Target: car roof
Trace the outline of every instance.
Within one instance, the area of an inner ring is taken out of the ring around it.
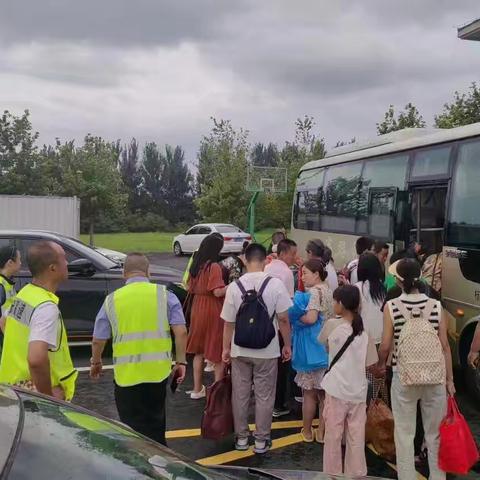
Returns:
[[[211,227],[228,226],[232,226],[238,228],[240,228],[232,224],[222,223],[200,223],[193,226],[202,226]]]
[[[41,235],[43,237],[48,237],[52,239],[58,239],[67,236],[49,231],[31,229],[33,230],[18,230],[0,230],[0,235],[15,236]]]

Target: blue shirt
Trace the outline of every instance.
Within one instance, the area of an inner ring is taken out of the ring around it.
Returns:
[[[181,304],[176,296],[168,290],[167,292],[167,313],[168,321],[171,326],[178,325],[184,325],[186,324]],[[100,340],[106,340],[110,339],[112,335],[110,323],[107,316],[104,302],[96,317],[93,336]],[[127,285],[132,283],[143,282],[150,282],[147,277],[138,276],[130,278],[126,281]]]

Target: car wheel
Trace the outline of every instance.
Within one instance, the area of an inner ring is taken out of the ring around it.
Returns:
[[[173,248],[174,255],[179,257],[183,255],[183,254],[180,243],[179,242],[175,242]]]

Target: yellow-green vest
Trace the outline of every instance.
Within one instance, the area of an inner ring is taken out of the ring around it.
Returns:
[[[6,320],[3,348],[0,364],[0,382],[11,384],[31,380],[28,362],[28,349],[30,329],[30,321],[35,310],[41,305],[48,302],[58,305],[58,297],[51,292],[32,284],[29,284],[22,288],[15,298]],[[78,373],[73,366],[67,340],[66,331],[60,314],[59,313],[58,344],[57,349],[48,351],[52,387],[61,386],[65,394],[66,400],[71,400],[75,391],[75,383]]]
[[[192,254],[188,262],[182,278],[182,284],[181,282],[182,287],[186,290],[188,289],[188,281],[190,277],[190,269],[193,262],[193,260],[194,254]]]
[[[14,296],[15,298],[16,292],[14,286],[14,284],[10,283],[8,279],[1,275],[0,276],[0,285],[3,286],[5,294],[5,301],[3,305],[1,305],[2,311],[6,312],[13,302]]]
[[[150,283],[147,281],[128,284],[112,293],[105,299],[105,308],[112,332],[114,375],[116,384],[120,386],[130,386],[145,383],[159,383],[166,379],[171,371],[172,359],[171,355],[172,343],[167,315],[167,289],[163,286]]]

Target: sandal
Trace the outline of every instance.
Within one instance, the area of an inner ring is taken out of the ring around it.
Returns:
[[[317,443],[324,444],[324,439],[325,431],[323,431],[321,437],[320,434],[320,430],[319,428],[315,430],[315,440]]]
[[[303,427],[300,432],[303,442],[308,443],[313,443],[315,439],[315,431],[312,427],[311,432],[312,437],[310,439],[305,436],[305,433]]]

